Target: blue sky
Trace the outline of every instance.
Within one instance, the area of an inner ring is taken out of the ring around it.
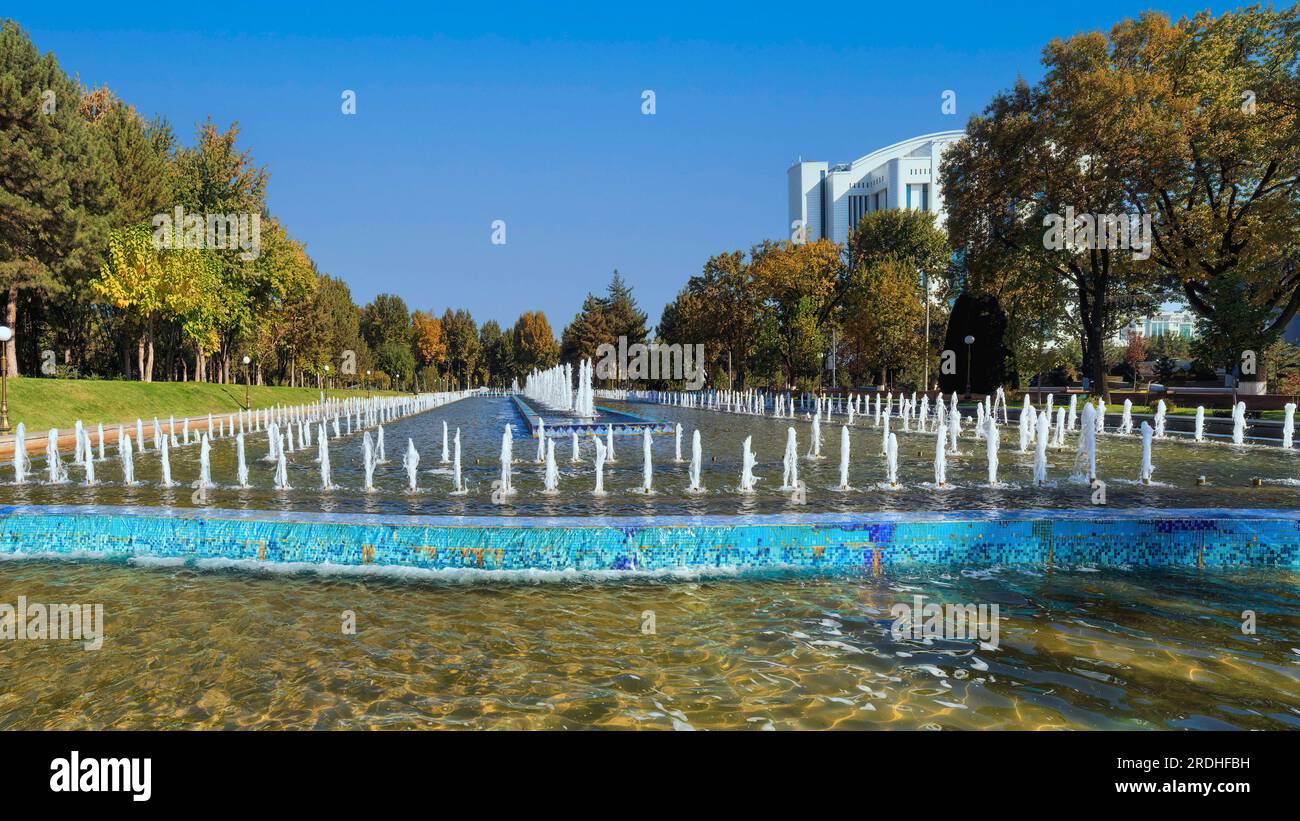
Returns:
[[[618,267],[652,319],[711,254],[786,235],[786,168],[797,158],[845,162],[908,136],[957,127],[1018,76],[1038,80],[1041,47],[1053,37],[1102,28],[1152,7],[1180,17],[1207,6],[1173,1],[1156,6],[1095,0],[1091,2],[874,4],[670,3],[623,4],[261,3],[173,4],[7,3],[4,11],[85,84],[107,84],[144,113],[165,115],[185,143],[209,114],[221,127],[238,120],[243,144],[270,172],[269,205],[325,271],[348,281],[359,304],[384,291],[400,294],[412,308],[467,307],[477,319],[511,323],[523,310],[544,309],[558,335],[589,291],[600,291]],[[940,95],[949,88],[957,93],[957,116],[941,114]],[[357,115],[339,112],[343,89],[357,92]],[[491,244],[491,223],[505,219],[507,243]],[[640,113],[645,88],[656,92],[657,114]]]

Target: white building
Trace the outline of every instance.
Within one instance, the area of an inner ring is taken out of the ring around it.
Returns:
[[[947,147],[965,136],[963,131],[953,130],[918,136],[875,151],[852,162],[831,166],[825,162],[797,162],[788,170],[789,218],[792,239],[804,227],[809,241],[825,238],[842,244],[864,214],[881,209],[905,207],[936,213],[936,224],[942,225],[944,214],[939,184],[939,170],[942,154]]]
[[[1166,308],[1150,316],[1132,320],[1117,333],[1112,340],[1121,344],[1126,343],[1130,332],[1149,339],[1168,335],[1190,339],[1197,337],[1196,324],[1196,314],[1180,306],[1167,306]]]

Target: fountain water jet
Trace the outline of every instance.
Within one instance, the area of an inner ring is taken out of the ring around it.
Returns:
[[[13,461],[15,473],[15,484],[24,484],[30,467],[30,460],[27,453],[26,432],[24,423],[18,422],[16,429],[14,443]]]
[[[373,477],[375,465],[374,460],[372,441],[369,431],[365,431],[362,440],[362,453],[364,477],[364,483],[363,488],[365,492],[374,492]]]
[[[236,436],[237,476],[237,482],[241,488],[245,488],[249,487],[248,478],[248,470],[245,455],[245,448],[244,433],[240,432]]]
[[[606,445],[598,438],[594,438],[595,450],[595,457],[594,461],[595,471],[595,486],[593,491],[593,495],[602,496],[606,494],[603,484],[603,472],[606,459]]]
[[[840,470],[840,490],[849,490],[850,446],[850,440],[848,424],[845,424],[841,429]],[[853,405],[850,403],[850,416],[852,416]]]
[[[202,490],[216,487],[211,479],[210,456],[210,437],[208,433],[203,433],[200,439],[200,472],[197,487]],[[164,448],[165,446],[166,438],[164,438]]]
[[[705,491],[700,482],[700,475],[702,456],[700,433],[697,428],[692,435],[692,456],[689,470],[690,482],[688,491],[694,493],[699,493]]]
[[[1153,428],[1144,420],[1140,428],[1142,443],[1142,454],[1140,467],[1139,480],[1144,485],[1150,485],[1153,471],[1152,460],[1152,450]]]
[[[889,487],[894,488],[898,487],[897,473],[898,463],[898,444],[896,434],[890,433],[886,442],[887,482]]]
[[[787,432],[787,441],[783,459],[783,474],[781,490],[793,490],[798,486],[797,465],[797,435],[794,427],[788,427]]]
[[[546,447],[544,481],[544,492],[548,494],[554,494],[558,492],[558,470],[555,459],[554,448],[554,441],[549,439],[545,443]]]
[[[1234,445],[1243,445],[1246,425],[1245,420],[1245,412],[1246,408],[1245,403],[1240,401],[1233,407],[1233,427],[1232,440]]]
[[[121,461],[124,485],[135,485],[132,452],[132,441],[129,434],[125,434],[120,437],[118,442]]]
[[[643,475],[642,492],[648,494],[653,493],[652,482],[653,475],[652,458],[652,445],[650,429],[646,428],[643,431]]]
[[[419,454],[414,444],[413,439],[408,438],[408,446],[403,461],[403,466],[407,474],[408,482],[408,490],[413,493],[417,490]]]
[[[161,478],[160,482],[162,487],[172,487],[173,483],[171,475],[170,456],[170,448],[168,440],[165,436],[161,442],[160,455],[160,466]]]
[[[57,484],[66,481],[67,475],[61,461],[58,446],[58,429],[50,429],[48,436],[46,453],[47,457],[47,481],[52,484]]]
[[[752,437],[746,437],[743,442],[742,463],[742,473],[738,490],[743,493],[752,493],[756,479],[753,475],[753,468],[755,464],[755,459],[752,449]]]

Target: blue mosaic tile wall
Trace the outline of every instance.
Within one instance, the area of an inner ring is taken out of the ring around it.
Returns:
[[[661,523],[629,519],[593,524],[590,519],[544,520],[529,524],[416,517],[392,522],[369,516],[151,509],[29,506],[0,508],[0,557],[53,554],[184,559],[220,559],[446,569],[521,570],[645,570],[797,567],[876,570],[902,564],[987,565],[995,564],[1230,567],[1257,566],[1300,567],[1300,513],[1292,511],[1117,512],[1111,515],[1065,511],[1019,511],[1002,514],[881,514],[848,519],[818,515],[799,520],[712,517]]]

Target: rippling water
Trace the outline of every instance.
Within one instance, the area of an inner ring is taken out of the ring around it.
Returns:
[[[862,418],[851,430],[851,491],[839,491],[840,415],[823,428],[822,460],[800,459],[799,476],[807,485],[806,504],[797,504],[779,488],[787,427],[797,428],[800,454],[809,452],[810,423],[661,406],[610,404],[683,424],[683,455],[689,459],[691,431],[702,431],[704,495],[687,495],[688,464],[675,462],[672,436],[655,436],[653,446],[655,495],[638,493],[642,477],[641,443],[638,437],[615,437],[617,462],[606,466],[606,496],[594,497],[593,444],[582,442],[579,463],[570,463],[570,442],[556,441],[560,493],[542,496],[543,468],[535,463],[536,441],[522,434],[522,424],[508,399],[483,397],[465,400],[385,426],[389,462],[376,470],[377,493],[363,493],[360,432],[331,441],[334,490],[322,493],[314,447],[293,453],[287,460],[292,491],[273,491],[274,465],[262,459],[267,450],[265,434],[251,434],[247,445],[252,489],[235,489],[234,439],[216,440],[212,450],[212,477],[221,487],[208,493],[207,503],[218,507],[405,514],[525,516],[780,513],[1090,507],[1090,494],[1084,483],[1070,479],[1078,433],[1067,435],[1067,448],[1048,451],[1050,487],[1032,487],[1033,452],[1019,453],[1015,425],[1002,428],[1000,488],[987,487],[985,445],[972,437],[969,419],[959,455],[948,457],[948,489],[934,490],[934,434],[903,433],[896,419],[891,427],[899,436],[899,490],[881,489],[885,476],[880,430]],[[1300,502],[1300,451],[1262,445],[1237,447],[1217,441],[1198,444],[1181,437],[1155,443],[1155,485],[1139,485],[1140,437],[1105,435],[1099,438],[1099,474],[1108,484],[1108,504],[1123,507],[1224,507],[1289,508]],[[188,485],[198,477],[198,447],[174,449],[171,472],[182,488],[159,488],[160,464],[152,450],[136,458],[137,487],[123,486],[115,450],[95,467],[99,486],[82,487],[82,468],[70,467],[71,481],[61,485],[41,484],[43,458],[35,459],[36,480],[22,486],[0,485],[0,503],[33,504],[53,503],[197,506]],[[470,490],[466,496],[450,496],[451,470],[440,462],[443,421],[462,432],[464,478]],[[500,477],[500,435],[505,424],[515,424],[513,482],[520,492],[499,505],[492,501],[491,483]],[[743,438],[752,435],[759,480],[754,494],[737,494]],[[410,437],[421,455],[418,492],[409,494],[401,458]],[[11,467],[3,465],[0,476],[11,482]],[[1262,487],[1251,486],[1254,476],[1263,478]]]
[[[767,729],[881,728],[1298,728],[1300,720],[1300,574],[1281,570],[1212,572],[1063,569],[916,569],[879,577],[802,575],[701,579],[668,583],[617,579],[545,583],[436,584],[406,580],[138,566],[117,563],[12,561],[0,564],[0,602],[102,602],[107,625],[103,649],[92,651],[70,642],[0,641],[0,728],[740,728]],[[999,604],[1001,617],[997,650],[969,642],[894,641],[889,635],[890,607],[920,594],[928,601]],[[1257,613],[1257,634],[1241,633],[1243,610]],[[345,636],[340,615],[355,612],[358,633]],[[646,634],[647,610],[653,613],[654,633]]]

